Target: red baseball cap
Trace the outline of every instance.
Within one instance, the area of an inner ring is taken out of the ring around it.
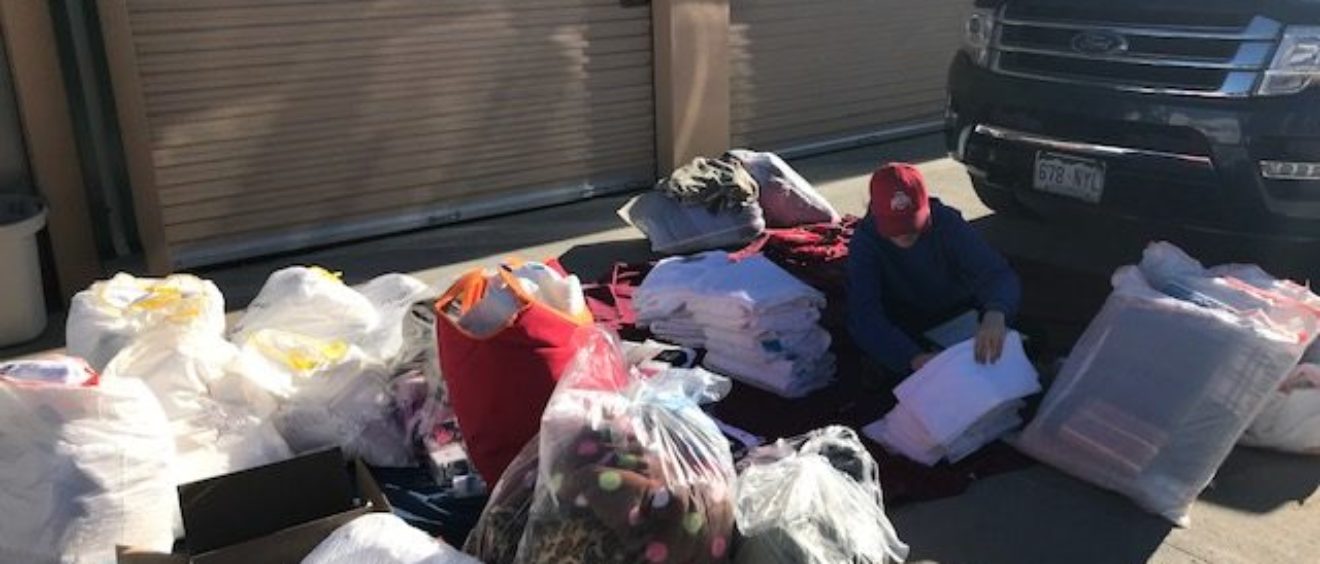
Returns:
[[[923,176],[917,168],[909,164],[896,163],[884,166],[873,174],[870,183],[870,199],[869,209],[878,232],[885,237],[897,237],[922,232],[929,225],[930,211],[929,198]]]

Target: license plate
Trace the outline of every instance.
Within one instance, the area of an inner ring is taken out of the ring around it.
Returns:
[[[1041,152],[1037,154],[1035,165],[1034,188],[1041,191],[1073,198],[1092,203],[1100,203],[1104,191],[1106,170],[1104,163],[1096,160],[1055,153]]]

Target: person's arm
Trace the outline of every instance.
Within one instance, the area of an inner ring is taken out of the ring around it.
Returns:
[[[989,312],[1000,312],[1007,321],[1012,319],[1019,313],[1022,297],[1022,288],[1018,276],[1000,253],[991,247],[987,241],[969,224],[960,217],[949,230],[949,246],[955,258],[957,268],[968,283],[980,307],[983,316]]]
[[[878,251],[855,236],[850,245],[847,267],[848,313],[848,323],[850,334],[863,352],[896,374],[905,374],[914,369],[914,361],[925,352],[908,336],[888,319],[882,301],[882,290],[879,275],[881,267]]]
[[[950,231],[952,248],[956,258],[956,264],[968,282],[981,308],[981,320],[975,340],[975,359],[981,363],[995,363],[1001,358],[1009,320],[1019,312],[1022,294],[1020,280],[1004,258],[986,242],[984,238],[967,223],[960,218]]]

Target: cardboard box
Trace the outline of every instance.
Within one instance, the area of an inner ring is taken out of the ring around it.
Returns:
[[[369,512],[389,512],[391,507],[365,465],[359,460],[353,463],[354,480],[350,480],[340,450],[333,449],[300,456],[287,461],[180,486],[179,495],[186,536],[184,543],[186,554],[158,554],[120,547],[118,558],[119,564],[275,564],[298,563],[337,528]]]

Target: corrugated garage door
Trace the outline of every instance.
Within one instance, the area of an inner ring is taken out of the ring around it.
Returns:
[[[154,268],[220,261],[556,202],[653,180],[655,166],[650,7],[608,0],[101,0],[99,7],[143,239]]]
[[[961,27],[972,6],[971,0],[731,0],[731,127],[734,144],[769,149],[783,149],[935,117],[943,111],[947,67],[959,44]]]

